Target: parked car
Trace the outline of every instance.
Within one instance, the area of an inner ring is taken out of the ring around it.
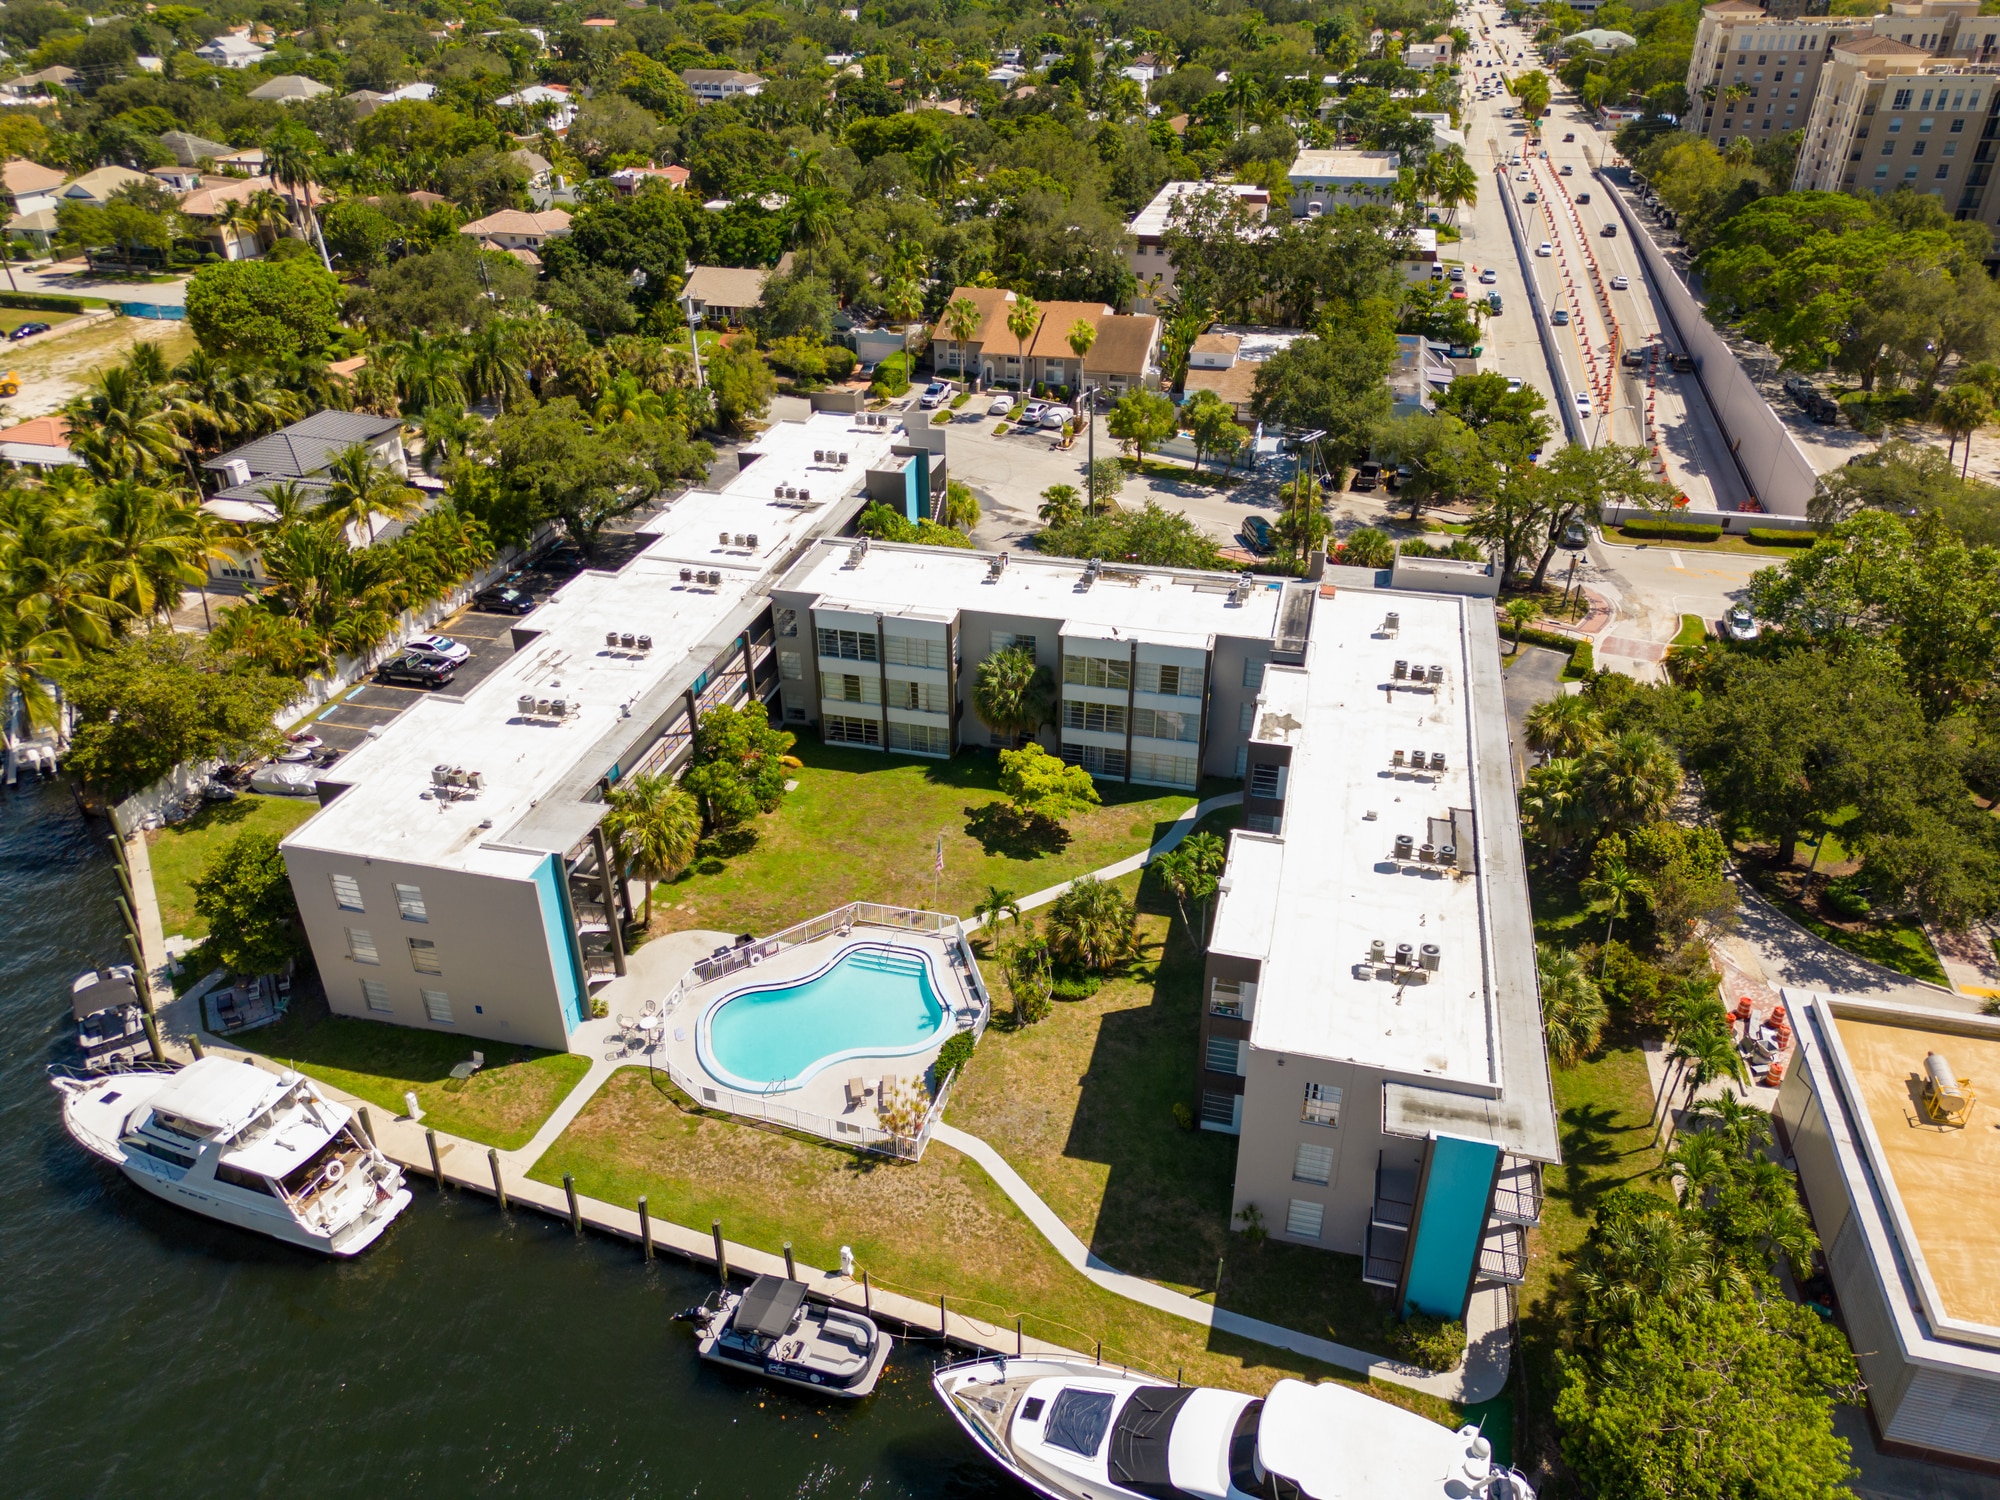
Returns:
[[[1489,267],[1482,270],[1479,274],[1479,282],[1484,285],[1491,285],[1497,283],[1497,269]]]
[[[1463,286],[1454,286],[1450,293],[1450,300],[1454,300],[1463,301],[1467,300],[1467,292]]]
[[[1600,236],[1608,238],[1617,237],[1618,229],[1615,222],[1606,222],[1600,230]]]
[[[1722,634],[1728,639],[1739,642],[1749,642],[1757,640],[1760,635],[1760,628],[1751,610],[1745,606],[1738,605],[1731,608],[1721,622]]]
[[[1023,427],[1033,427],[1038,425],[1047,403],[1037,400],[1029,400],[1022,406],[1017,419]]]
[[[384,663],[377,673],[381,681],[433,688],[447,684],[455,674],[458,665],[433,658],[406,653]]]
[[[950,395],[951,387],[944,381],[933,381],[926,388],[920,400],[921,407],[925,409],[934,409],[944,403]]]
[[[1556,326],[1567,326],[1570,321],[1568,310],[1561,308],[1556,308],[1551,315],[1551,323]]]
[[[414,637],[404,643],[405,651],[439,659],[460,663],[468,659],[471,653],[469,647],[441,634],[428,634]]]
[[[581,571],[585,565],[581,551],[574,542],[563,541],[555,544],[535,559],[532,565],[536,570],[550,575],[569,576]]]
[[[1357,469],[1351,484],[1351,490],[1358,492],[1370,492],[1378,487],[1382,470],[1381,464],[1372,460],[1361,463]]]
[[[1575,202],[1580,205],[1586,205],[1590,203],[1591,199],[1589,192],[1585,191],[1575,195]]]
[[[1503,302],[1501,294],[1496,291],[1488,294],[1486,299],[1490,315],[1499,315],[1503,310]]]
[[[1239,530],[1239,537],[1251,551],[1262,554],[1270,551],[1272,547],[1271,531],[1267,522],[1260,516],[1253,515],[1246,518]]]
[[[1064,405],[1050,405],[1043,408],[1040,419],[1040,425],[1044,430],[1059,431],[1068,423],[1075,419],[1074,409]]]
[[[1565,550],[1582,551],[1588,544],[1588,530],[1582,523],[1573,521],[1567,525],[1559,542],[1559,546]]]
[[[1553,245],[1549,242],[1540,242],[1537,247],[1535,253],[1539,257],[1552,257],[1553,253]]]
[[[501,586],[484,591],[476,597],[475,604],[479,610],[491,613],[518,615],[526,615],[536,607],[537,601],[527,591],[511,586]]]
[[[1628,290],[1629,282],[1626,276],[1619,274],[1612,277],[1609,284],[1612,290]]]
[[[996,394],[989,406],[988,411],[988,416],[1005,417],[1013,411],[1015,403],[1014,397],[1009,393],[1003,391]]]
[[[1463,282],[1465,275],[1464,268],[1460,266],[1454,266],[1448,269],[1448,278],[1453,282]]]
[[[1518,392],[1524,388],[1524,382],[1516,377],[1507,377],[1507,389],[1510,394]]]
[[[10,340],[17,341],[39,334],[50,331],[51,326],[48,322],[34,321],[21,323],[9,336]]]

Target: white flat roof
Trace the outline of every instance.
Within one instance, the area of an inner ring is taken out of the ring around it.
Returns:
[[[1081,588],[1087,565],[1081,561],[1014,553],[998,578],[990,577],[992,554],[930,547],[871,544],[859,566],[849,568],[852,541],[822,541],[783,582],[784,590],[818,596],[820,607],[911,618],[950,618],[963,610],[1059,620],[1065,633],[1207,650],[1216,637],[1270,638],[1275,634],[1283,581],[1259,579],[1237,603],[1231,575],[1107,565],[1091,588]]]
[[[633,705],[696,654],[712,655],[723,643],[710,640],[746,601],[768,589],[773,571],[839,499],[861,486],[868,465],[891,461],[890,446],[905,440],[900,428],[861,429],[848,414],[818,413],[805,423],[778,423],[746,451],[761,454],[718,492],[689,491],[644,526],[653,543],[615,573],[584,571],[515,627],[540,634],[462,697],[430,693],[392,722],[380,737],[346,756],[328,777],[349,789],[285,839],[286,845],[516,876],[525,874],[541,857],[498,842],[628,715]],[[441,764],[481,773],[484,785],[474,798],[443,802],[430,798],[432,768]],[[567,701],[561,722],[518,712],[522,695]],[[653,648],[645,654],[607,647],[606,633],[650,634]],[[814,448],[848,452],[845,470],[813,465]],[[811,502],[773,496],[780,484],[813,489]],[[719,585],[681,579],[682,570],[722,574]]]
[[[1174,204],[1182,197],[1214,190],[1268,204],[1270,190],[1253,184],[1194,181],[1178,181],[1166,184],[1146,206],[1142,208],[1128,225],[1129,232],[1136,236],[1158,238],[1167,228]]]
[[[1365,151],[1341,149],[1308,149],[1300,151],[1288,173],[1290,178],[1393,182],[1398,175],[1398,157],[1394,151]]]
[[[1471,814],[1480,828],[1471,857],[1478,872],[1487,870],[1485,820],[1511,812],[1478,806],[1463,600],[1458,597],[1342,590],[1316,604],[1305,666],[1267,667],[1251,739],[1292,747],[1281,829],[1277,835],[1235,834],[1211,947],[1262,961],[1250,1039],[1262,1050],[1364,1063],[1414,1080],[1439,1079],[1483,1089],[1499,1085],[1484,873],[1454,873],[1436,865],[1392,860],[1394,839],[1406,833],[1416,846],[1454,842],[1454,834],[1432,835],[1433,821]],[[1368,959],[1377,938],[1392,956],[1399,944],[1439,946],[1438,968],[1422,980],[1394,983]],[[1395,660],[1444,669],[1436,689],[1390,688]],[[1396,750],[1445,755],[1445,770],[1418,776],[1391,765]],[[1401,616],[1397,635],[1383,634],[1385,612]]]

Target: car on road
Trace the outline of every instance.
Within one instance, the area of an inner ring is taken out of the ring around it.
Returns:
[[[430,688],[440,687],[450,682],[457,670],[457,664],[412,654],[404,654],[385,662],[377,673],[383,683],[397,683]]]
[[[1530,180],[1530,174],[1524,170],[1516,173],[1516,181],[1525,182]]]
[[[30,321],[21,324],[9,334],[10,340],[19,341],[35,335],[50,331],[51,326],[48,322]]]
[[[1268,553],[1272,547],[1271,531],[1267,522],[1260,516],[1251,515],[1245,519],[1238,533],[1240,537],[1251,551],[1259,553]]]
[[[1592,396],[1586,391],[1575,393],[1575,400],[1580,415],[1587,419],[1592,415]]]
[[[1518,378],[1514,377],[1507,377],[1507,389],[1510,394],[1518,392],[1524,388],[1524,382]]]
[[[1539,202],[1539,193],[1533,189],[1524,195],[1524,202],[1528,204],[1535,204]]]
[[[1606,222],[1599,231],[1601,237],[1605,237],[1609,238],[1617,236],[1618,232],[1617,226],[1615,222]]]
[[[1574,132],[1569,132],[1564,134],[1563,139],[1564,143],[1573,143],[1575,140]]]
[[[1691,357],[1684,353],[1678,352],[1670,352],[1667,357],[1670,368],[1675,372],[1690,373],[1696,369]]]
[[[1381,464],[1372,460],[1363,462],[1357,469],[1350,487],[1355,492],[1370,492],[1378,487],[1382,470]]]
[[[1573,176],[1573,165],[1565,163],[1559,168],[1559,175],[1564,176]]]
[[[1628,290],[1629,282],[1626,276],[1619,274],[1612,277],[1610,281],[1610,287],[1614,290]]]
[[[988,416],[1006,416],[1012,412],[1015,404],[1014,397],[1009,393],[1003,391],[995,395],[988,409]]]
[[[1501,294],[1496,291],[1488,294],[1486,300],[1488,308],[1490,314],[1497,315],[1503,311],[1503,303]]]
[[[1721,622],[1721,630],[1725,638],[1739,642],[1749,642],[1757,640],[1760,635],[1760,628],[1751,610],[1747,607],[1739,605],[1731,608]]]
[[[1062,405],[1049,405],[1043,409],[1040,419],[1041,428],[1058,432],[1068,423],[1074,420],[1076,414],[1072,408]]]
[[[1538,244],[1535,254],[1539,257],[1551,257],[1553,254],[1553,245],[1549,242],[1542,242]]]
[[[1551,323],[1555,326],[1567,326],[1571,320],[1568,311],[1562,308],[1556,308],[1551,315]]]
[[[1489,266],[1479,272],[1479,282],[1484,285],[1491,285],[1497,283],[1497,270]]]
[[[404,651],[442,660],[461,663],[470,658],[470,648],[442,634],[427,634],[414,637],[404,643]]]
[[[1575,195],[1574,201],[1580,205],[1588,205],[1591,201],[1591,194],[1586,190]]]
[[[509,585],[503,585],[483,591],[475,600],[475,607],[484,612],[517,615],[526,615],[535,608],[537,602],[532,595],[525,590]]]
[[[951,387],[944,381],[933,381],[927,386],[920,399],[920,406],[924,409],[934,409],[944,403],[951,395]]]

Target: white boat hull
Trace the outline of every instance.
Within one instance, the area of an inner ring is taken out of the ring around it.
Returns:
[[[270,1237],[300,1248],[342,1257],[353,1256],[377,1241],[393,1219],[414,1199],[406,1186],[381,1196],[370,1210],[334,1236],[314,1234],[288,1216],[247,1212],[212,1196],[188,1190],[179,1182],[150,1172],[128,1160],[119,1164],[127,1179],[154,1196],[212,1220]]]

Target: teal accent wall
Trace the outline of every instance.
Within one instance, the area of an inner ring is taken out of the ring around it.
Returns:
[[[1403,1314],[1418,1311],[1448,1320],[1462,1317],[1485,1224],[1500,1151],[1494,1143],[1438,1135],[1431,1139],[1419,1204],[1416,1210],[1403,1298]]]
[[[929,509],[925,503],[928,493],[928,468],[924,455],[916,455],[907,459],[904,468],[904,481],[906,518],[913,523],[929,517]]]
[[[567,898],[559,856],[549,855],[537,869],[534,878],[566,1031],[573,1031],[584,1019],[584,978],[577,960],[573,938],[574,922]]]

